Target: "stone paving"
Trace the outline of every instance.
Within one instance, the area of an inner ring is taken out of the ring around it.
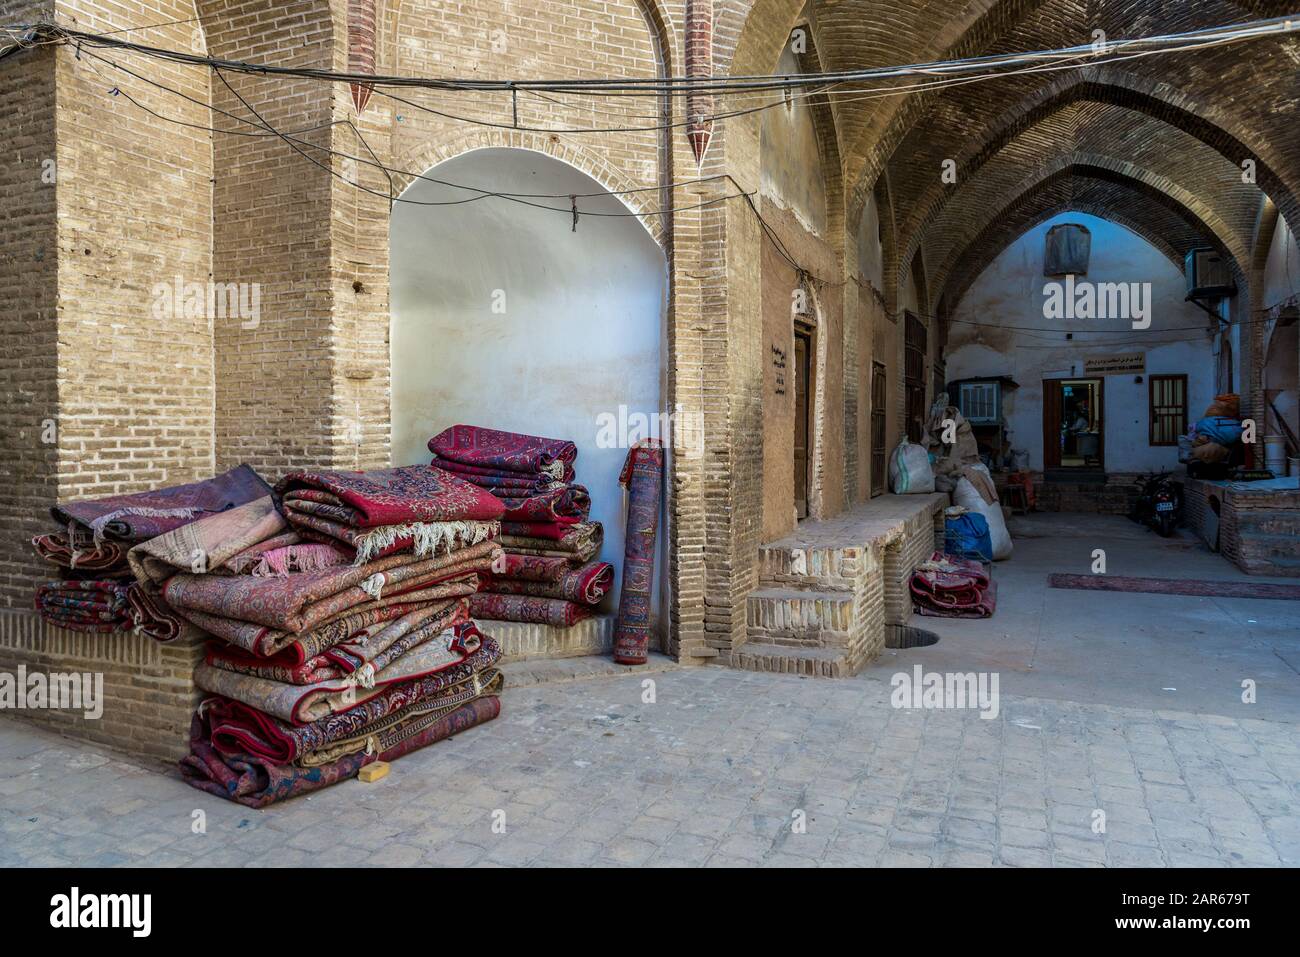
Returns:
[[[265,810],[253,811],[196,792],[168,773],[0,716],[0,865],[269,865],[980,866],[1272,866],[1300,864],[1300,737],[1296,724],[1004,696],[996,719],[982,719],[978,710],[893,709],[888,681],[878,672],[839,682],[709,668],[508,689],[500,720],[395,762],[388,777],[372,785],[354,781]]]

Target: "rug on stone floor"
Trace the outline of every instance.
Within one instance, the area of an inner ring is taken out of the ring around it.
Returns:
[[[1054,573],[1049,575],[1048,584],[1052,588],[1209,597],[1220,597],[1289,600],[1300,600],[1300,585],[1290,584],[1142,577]]]
[[[269,763],[247,755],[221,755],[212,747],[205,719],[198,713],[193,718],[190,743],[191,753],[180,762],[180,772],[186,783],[203,791],[256,809],[300,795],[313,792],[356,776],[364,766],[376,761],[391,761],[424,747],[496,718],[500,712],[500,697],[484,695],[471,701],[429,723],[419,722],[407,737],[400,733],[388,737],[393,742],[383,749],[351,754],[320,766],[304,767]]]
[[[395,684],[350,709],[323,717],[304,725],[294,725],[234,699],[217,696],[206,699],[202,705],[210,744],[224,756],[241,755],[268,764],[300,763],[306,754],[320,751],[337,742],[355,738],[374,726],[411,707],[433,700],[461,704],[498,686],[492,678],[501,655],[500,645],[489,636],[484,636],[479,648],[458,664],[415,680]],[[476,693],[464,698],[457,697],[455,693],[467,688]]]

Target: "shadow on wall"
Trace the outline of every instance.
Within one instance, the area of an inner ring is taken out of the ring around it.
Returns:
[[[617,479],[627,451],[599,437],[604,416],[663,410],[667,265],[662,251],[636,216],[592,178],[559,160],[529,150],[493,148],[468,152],[438,165],[427,175],[480,189],[517,194],[548,194],[527,200],[554,209],[541,209],[495,196],[464,203],[475,193],[418,179],[402,194],[402,200],[446,205],[396,204],[391,219],[391,278],[392,434],[394,465],[429,462],[428,438],[450,425],[463,423],[573,440],[578,446],[577,480],[591,492],[593,518],[606,527],[602,558],[621,568],[624,543],[623,493]],[[574,231],[569,196],[578,194],[579,220]],[[663,582],[663,533],[657,580]]]

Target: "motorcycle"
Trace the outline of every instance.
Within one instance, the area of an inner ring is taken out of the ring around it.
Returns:
[[[1169,472],[1159,472],[1140,479],[1139,491],[1132,516],[1133,520],[1150,526],[1163,537],[1169,537],[1181,519],[1182,502],[1181,485],[1171,480]]]

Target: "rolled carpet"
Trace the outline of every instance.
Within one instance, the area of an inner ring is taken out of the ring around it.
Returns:
[[[466,425],[457,425],[443,431],[429,440],[428,448],[437,457],[470,466],[518,472],[550,474],[559,479],[576,458],[577,448],[573,442]]]
[[[222,757],[209,743],[207,722],[201,713],[196,713],[191,726],[191,753],[179,763],[181,775],[188,784],[206,792],[256,808],[320,789],[356,776],[364,766],[378,760],[391,761],[420,748],[496,718],[500,712],[500,699],[495,696],[482,696],[463,705],[382,751],[353,754],[322,766],[306,768],[280,764],[269,764],[247,755]]]
[[[521,595],[480,592],[470,597],[470,613],[472,618],[542,624],[560,627],[569,627],[591,616],[592,612],[588,607],[562,599]]]
[[[38,556],[64,570],[68,575],[79,574],[86,577],[103,579],[122,576],[131,573],[127,561],[127,551],[121,543],[106,539],[96,543],[89,532],[81,530],[74,524],[71,532],[45,534],[32,538],[32,544]]]
[[[593,606],[599,604],[612,587],[614,580],[614,566],[605,562],[590,562],[575,568],[569,567],[557,579],[546,581],[535,581],[491,575],[484,577],[480,584],[480,592],[494,592],[500,594],[529,595],[538,597],[557,598]]]
[[[647,661],[650,637],[657,532],[664,471],[664,450],[659,440],[649,439],[638,443],[630,449],[620,476],[620,483],[629,489],[629,498],[622,583],[615,631],[613,657],[616,662],[627,664],[641,664]]]
[[[134,625],[127,599],[128,580],[62,580],[39,585],[35,595],[35,608],[43,619],[61,628],[88,633],[107,633],[131,630]]]
[[[393,685],[352,708],[303,725],[293,725],[233,699],[217,697],[206,699],[202,706],[209,728],[209,741],[216,750],[224,754],[244,754],[269,764],[296,763],[305,755],[338,741],[351,738],[408,707],[466,687],[475,688],[474,677],[479,676],[479,685],[484,686],[490,670],[501,657],[500,647],[490,636],[483,636],[480,646],[461,663],[413,681]]]

